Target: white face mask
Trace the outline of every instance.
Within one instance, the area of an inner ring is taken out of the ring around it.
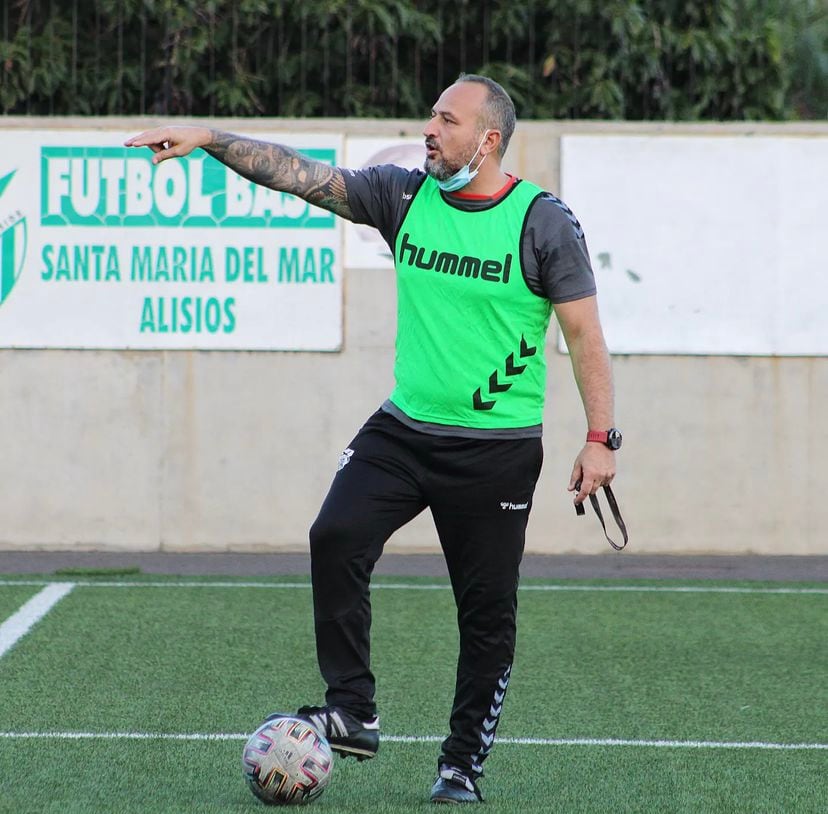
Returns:
[[[446,192],[452,192],[462,188],[469,184],[477,175],[482,164],[485,160],[485,155],[474,170],[471,170],[471,163],[477,156],[481,148],[487,137],[489,130],[486,130],[482,139],[477,149],[469,162],[458,170],[455,174],[444,180],[436,180],[440,189]]]

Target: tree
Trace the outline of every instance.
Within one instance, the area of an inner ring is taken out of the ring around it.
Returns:
[[[11,0],[0,10],[0,111],[9,114],[110,114],[424,117],[439,91],[462,71],[490,74],[510,91],[522,118],[689,119],[752,119],[821,118],[828,116],[828,6],[825,0],[720,0],[716,4],[687,0],[514,0],[456,0],[450,8],[436,0]]]

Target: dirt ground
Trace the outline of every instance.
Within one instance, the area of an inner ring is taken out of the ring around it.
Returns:
[[[706,556],[646,555],[608,552],[600,555],[526,555],[522,567],[522,576],[561,579],[695,579],[828,582],[828,556]],[[0,551],[0,574],[51,574],[64,569],[138,569],[150,574],[237,576],[296,575],[309,573],[309,556],[303,553],[188,553],[30,552]],[[385,575],[448,576],[442,556],[436,555],[386,553],[379,561],[375,573]]]

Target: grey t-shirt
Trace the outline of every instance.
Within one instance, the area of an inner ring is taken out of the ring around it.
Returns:
[[[565,203],[550,193],[543,193],[531,205],[525,221],[521,242],[520,266],[527,286],[535,294],[549,299],[554,305],[591,296],[596,293],[594,277],[582,228],[576,217]],[[342,169],[354,222],[376,227],[393,253],[397,234],[405,218],[410,204],[426,177],[422,170],[409,170],[393,165],[381,165],[359,170]],[[520,438],[541,436],[542,425],[523,428],[488,430],[435,424],[414,420],[389,401],[381,407],[409,427],[432,434],[479,438]],[[442,193],[443,199],[447,204],[466,211],[480,211],[497,205],[499,199],[472,197]]]

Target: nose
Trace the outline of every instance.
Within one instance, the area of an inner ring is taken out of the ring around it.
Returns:
[[[437,134],[437,129],[435,121],[435,118],[430,118],[426,123],[423,129],[423,135],[427,138],[435,137]]]

